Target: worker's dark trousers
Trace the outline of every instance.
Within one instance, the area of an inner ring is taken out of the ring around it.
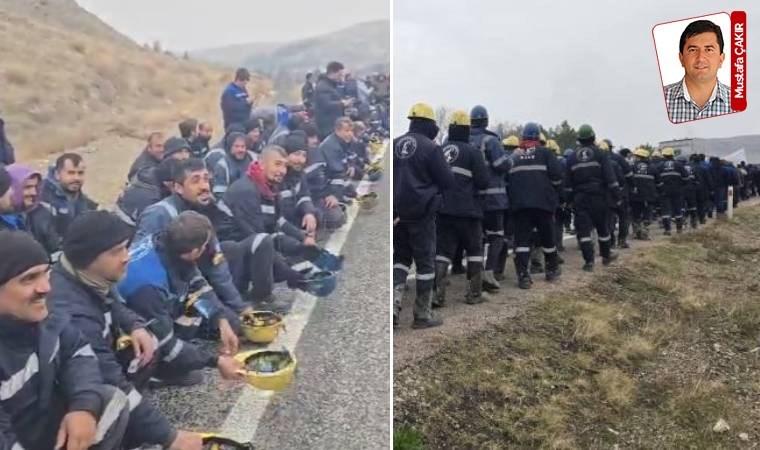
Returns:
[[[698,219],[700,223],[705,223],[708,210],[711,207],[709,201],[709,192],[703,188],[698,188],[696,195],[696,202]]]
[[[621,204],[614,206],[610,209],[611,213],[609,231],[610,229],[611,244],[627,239],[628,235],[630,221],[629,212],[629,203],[628,199],[624,197]],[[616,223],[618,227],[618,235],[616,241],[615,232],[614,233]]]
[[[600,253],[603,258],[608,258],[610,255],[610,235],[608,229],[609,222],[608,215],[609,208],[607,202],[606,195],[602,193],[592,195],[584,193],[579,193],[574,196],[575,210],[575,227],[585,263],[593,263],[594,259],[594,254],[591,235],[593,229],[596,229],[599,243]]]
[[[272,292],[275,282],[286,281],[290,285],[302,279],[303,275],[292,269],[283,254],[276,250],[280,245],[280,239],[269,233],[256,233],[239,242],[225,241],[221,243],[222,251],[228,261],[234,284],[244,297],[254,302],[266,299]],[[295,250],[286,244],[286,250]]]
[[[459,245],[463,248],[467,256],[467,278],[470,279],[475,274],[482,271],[483,266],[482,245],[482,223],[480,218],[460,217],[439,214],[436,223],[437,232],[436,261],[451,264]]]
[[[685,207],[685,216],[688,217],[691,225],[695,226],[698,221],[698,205],[697,200],[698,194],[696,189],[686,189],[684,193]]]
[[[643,223],[648,219],[649,215],[649,206],[647,202],[638,200],[630,200],[631,219],[633,223],[639,225]]]
[[[554,224],[554,231],[555,241],[559,251],[564,251],[564,239],[563,241],[565,225],[567,218],[566,216],[570,214],[569,208],[558,207],[555,211]]]
[[[558,270],[558,257],[554,232],[554,212],[537,209],[524,209],[513,212],[515,223],[515,265],[518,276],[527,274],[531,251],[531,246],[535,230],[540,241],[546,263],[546,272]]]
[[[122,442],[129,445],[129,436],[125,436],[129,419],[130,404],[127,395],[119,389],[110,385],[103,385],[98,388],[104,400],[96,426],[95,443],[88,448],[91,450],[118,450],[122,448]],[[130,444],[140,444],[140,442],[133,442]]]
[[[484,212],[483,227],[484,232],[488,246],[488,252],[486,256],[485,269],[493,271],[496,269],[500,253],[503,247],[504,239],[504,210],[494,210]]]
[[[662,221],[665,231],[671,231],[671,221],[674,219],[679,230],[683,227],[683,210],[684,198],[682,189],[673,189],[671,190],[666,190],[660,197],[662,205]]]
[[[416,296],[414,318],[421,320],[427,320],[431,318],[431,294],[435,278],[436,226],[434,216],[419,221],[407,222],[400,222],[394,226],[393,237],[394,248],[393,253],[393,279],[394,287],[404,285],[412,263],[416,265]],[[394,306],[400,309],[400,304]]]
[[[727,210],[728,202],[727,186],[717,186],[715,193],[715,201],[717,213],[724,214]]]
[[[494,272],[501,274],[504,272],[510,249],[512,249],[514,245],[515,224],[513,215],[510,210],[504,210],[503,212],[504,234],[502,247],[499,254]]]

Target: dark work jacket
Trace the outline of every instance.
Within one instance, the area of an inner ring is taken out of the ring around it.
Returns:
[[[516,149],[509,158],[508,177],[508,182],[510,202],[510,210],[515,212],[525,209],[538,209],[553,213],[557,209],[559,202],[559,196],[558,191],[563,183],[562,167],[552,151],[544,147],[539,146],[525,149]]]
[[[489,183],[488,169],[481,152],[469,144],[469,137],[465,127],[458,127],[466,130],[454,130],[454,127],[450,127],[449,140],[442,145],[442,152],[453,173],[454,182],[452,186],[442,190],[442,196],[443,202],[438,214],[458,217],[483,218],[480,190],[487,188]]]
[[[299,171],[289,168],[282,182],[278,187],[277,195],[280,215],[293,224],[300,224],[304,215],[308,214],[312,214],[316,215],[316,209],[312,201],[310,194],[310,190],[306,176],[303,171]]]
[[[144,209],[166,197],[168,193],[160,184],[156,179],[155,168],[151,168],[138,172],[121,194],[117,200],[114,212],[126,223],[134,227],[137,223],[140,215]]]
[[[102,389],[104,385],[93,349],[66,315],[52,312],[46,319],[37,324],[21,322],[5,317],[0,317],[0,450],[35,449],[53,449],[60,423],[65,414],[72,411],[87,411],[99,419],[106,405]]]
[[[659,181],[657,169],[648,159],[637,158],[633,165],[633,186],[630,193],[630,200],[637,202],[651,202],[657,199],[657,190],[656,186]]]
[[[132,164],[128,172],[127,179],[130,180],[139,172],[143,170],[158,166],[161,161],[154,158],[147,150],[143,150],[138,156]]]
[[[231,210],[239,233],[248,236],[253,235],[283,233],[296,239],[300,242],[305,238],[305,233],[297,226],[286,220],[279,212],[279,207],[277,203],[277,194],[275,189],[273,199],[269,199],[262,195],[260,187],[246,175],[235,182],[233,184],[224,196],[224,201]]]
[[[441,192],[454,185],[454,177],[440,147],[423,134],[410,130],[409,132],[395,139],[393,143],[393,211],[394,217],[406,222],[412,222],[428,219],[439,211],[442,200]]]
[[[97,210],[98,204],[87,197],[81,190],[76,197],[70,198],[60,185],[51,172],[43,182],[40,194],[40,202],[53,216],[56,230],[59,236],[65,236],[68,227],[75,217],[86,211]]]
[[[14,148],[8,139],[5,129],[5,124],[3,120],[4,119],[0,119],[0,165],[9,165],[15,163],[15,150]]]
[[[228,128],[230,124],[236,123],[243,124],[250,118],[252,106],[248,102],[248,95],[247,91],[231,82],[227,86],[223,92],[221,97],[220,104],[223,115],[224,129]]]
[[[659,181],[658,186],[665,194],[674,194],[678,193],[682,194],[688,178],[688,174],[686,172],[682,163],[673,159],[664,159],[658,167],[658,171]]]
[[[684,169],[687,175],[686,183],[684,188],[686,193],[696,193],[700,188],[699,179],[697,175],[696,165],[688,162],[683,164]]]
[[[172,194],[159,202],[146,208],[140,216],[133,241],[138,241],[166,230],[170,221],[180,213],[187,210],[194,210],[208,217],[214,227],[216,234],[211,240],[199,265],[201,271],[224,304],[236,313],[241,312],[246,306],[233,283],[229,267],[222,254],[219,240],[243,240],[234,234],[235,229],[232,215],[228,208],[222,202],[215,202],[205,208],[194,208],[177,194]]]
[[[314,89],[315,91],[314,85],[308,81],[304,83],[301,89],[301,94],[302,102],[306,107],[310,108],[313,103]]]
[[[55,256],[60,250],[62,239],[56,229],[53,215],[43,205],[39,204],[27,211],[16,215],[16,221],[6,221],[2,215],[0,215],[0,229],[15,230],[25,231],[31,234],[45,249],[49,255]]]
[[[350,143],[346,143],[341,140],[333,133],[328,136],[317,148],[309,150],[307,154],[307,165],[304,171],[307,177],[312,198],[319,201],[331,195],[342,201],[345,194],[346,182],[346,173],[348,166],[347,154]]]
[[[594,145],[589,146],[582,146],[576,149],[567,157],[565,185],[566,192],[570,193],[574,196],[580,193],[590,195],[604,196],[609,192],[616,201],[620,195],[620,187],[607,154]]]
[[[115,291],[111,297],[105,298],[79,281],[59,264],[55,264],[51,274],[51,292],[48,297],[52,310],[64,313],[71,317],[71,324],[80,330],[92,347],[98,359],[100,371],[106,384],[118,387],[127,395],[130,402],[130,416],[125,435],[126,442],[135,446],[144,443],[168,445],[176,438],[176,432],[163,415],[150,402],[145,399],[127,379],[114,351],[117,338],[124,334],[129,334],[136,329],[146,327],[145,320],[126,306]]]
[[[336,120],[344,114],[344,108],[341,94],[338,90],[338,86],[336,82],[330,79],[325,76],[321,76],[316,86],[314,93],[314,110],[315,122],[320,132],[320,136],[327,136],[333,131]]]
[[[609,158],[619,166],[622,177],[623,178],[619,177],[619,183],[621,187],[621,194],[625,197],[627,197],[629,193],[632,186],[633,176],[633,170],[631,166],[628,162],[624,157],[617,153],[611,152]]]
[[[505,175],[508,169],[508,158],[500,142],[498,135],[483,128],[472,128],[470,138],[470,144],[475,148],[482,152],[487,166],[489,170],[489,186],[480,192],[483,197],[483,207],[485,211],[503,210],[509,208],[509,199],[507,195],[505,184]]]

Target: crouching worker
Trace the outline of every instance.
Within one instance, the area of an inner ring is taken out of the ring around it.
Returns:
[[[49,274],[49,259],[45,249],[27,233],[16,231],[1,231],[0,236],[0,347],[0,449],[95,449],[120,450],[129,414],[127,396],[117,388],[104,384],[93,349],[68,317],[56,312],[50,313],[45,302],[50,291]]]
[[[165,231],[145,237],[131,246],[127,275],[119,284],[119,291],[126,300],[127,306],[145,318],[155,322],[155,327],[164,330],[160,336],[158,366],[153,380],[155,385],[174,385],[187,386],[203,382],[202,368],[217,367],[224,379],[241,379],[236,370],[242,369],[243,365],[232,358],[238,349],[238,339],[225,315],[225,308],[201,274],[197,264],[213,237],[213,230],[209,219],[195,211],[186,211],[173,218]],[[188,342],[198,336],[202,328],[218,330],[221,342],[220,354],[208,352]]]
[[[307,260],[319,269],[329,271],[340,270],[342,259],[316,246],[315,231],[316,218],[310,213],[304,216],[303,224],[308,231],[303,230],[285,219],[279,212],[277,189],[287,171],[287,155],[284,149],[278,146],[266,146],[262,152],[260,162],[252,163],[245,177],[236,181],[225,194],[224,201],[232,212],[235,224],[240,233],[249,236],[242,244],[238,242],[222,242],[223,251],[230,264],[233,278],[240,292],[248,293],[248,284],[252,285],[250,295],[259,308],[274,308],[284,313],[288,310],[271,297],[274,282],[286,281],[289,287],[316,293],[322,288],[314,289],[310,275],[305,275],[291,266]]]
[[[148,330],[148,325],[145,320],[126,306],[116,290],[116,284],[124,275],[129,257],[127,249],[132,234],[131,228],[114,215],[104,211],[85,212],[72,222],[63,244],[63,254],[58,264],[53,267],[51,278],[52,291],[49,296],[52,311],[70,316],[71,324],[82,333],[89,342],[96,357],[105,383],[119,387],[127,396],[130,413],[124,439],[125,448],[134,448],[146,444],[180,449],[189,448],[188,444],[200,439],[199,435],[174,429],[163,415],[141,395],[124,373],[134,376],[137,369],[152,370],[155,366],[154,359],[169,352],[166,336],[162,336],[161,343]],[[137,367],[123,367],[115,355],[116,340],[123,335],[130,337]]]

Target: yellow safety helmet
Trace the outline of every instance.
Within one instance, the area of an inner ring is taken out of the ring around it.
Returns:
[[[435,115],[432,107],[425,103],[418,103],[413,105],[408,114],[408,119],[420,118],[432,120],[435,120]]]
[[[597,146],[600,150],[605,151],[609,151],[609,146],[606,142],[602,140],[597,142]]]
[[[560,153],[560,148],[556,141],[552,139],[549,139],[546,143],[546,147],[553,151],[555,154],[559,155]]]
[[[675,156],[675,152],[673,148],[671,147],[664,147],[661,152],[662,156],[668,156],[672,157]]]
[[[649,151],[643,148],[636,148],[633,152],[634,155],[640,157],[644,158],[648,158],[649,156]]]
[[[505,146],[510,146],[515,147],[519,146],[519,138],[515,135],[511,135],[504,139],[503,138],[502,145]]]
[[[461,126],[471,126],[470,114],[462,110],[457,110],[452,113],[450,121],[450,125]]]
[[[659,150],[656,150],[652,151],[650,156],[653,158],[657,158],[662,157],[662,152]]]

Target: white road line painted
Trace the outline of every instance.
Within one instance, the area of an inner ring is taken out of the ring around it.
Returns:
[[[242,442],[251,442],[255,436],[261,419],[274,393],[270,391],[264,391],[246,387],[231,410],[224,422],[219,433],[222,436]],[[270,349],[280,349],[285,348],[294,353],[303,331],[308,322],[315,305],[319,301],[331,301],[325,299],[321,300],[310,294],[298,290],[291,311],[285,318],[286,331],[278,335],[277,339],[266,347]],[[347,207],[347,220],[345,225],[331,234],[324,248],[333,253],[339,254],[353,225],[359,210],[359,204],[355,201]],[[366,192],[373,183],[368,181],[362,181],[357,188],[358,193]],[[382,155],[387,151],[387,144]]]

